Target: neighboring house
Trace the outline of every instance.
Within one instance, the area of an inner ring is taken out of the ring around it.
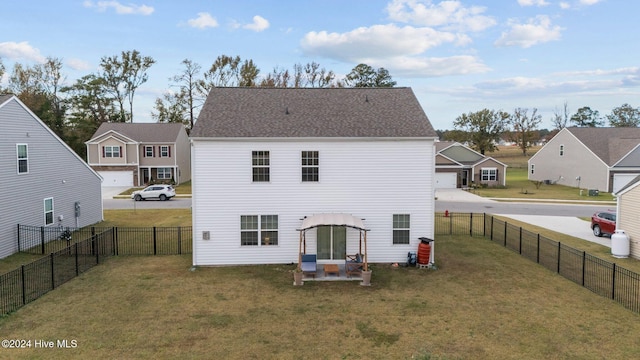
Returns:
[[[616,228],[624,231],[629,238],[630,242],[630,256],[636,259],[640,259],[640,221],[637,220],[640,218],[640,176],[638,176],[614,194],[617,198],[617,219]]]
[[[435,143],[436,147],[436,160],[435,188],[467,188],[472,186],[472,184],[485,184],[488,186],[506,186],[506,171],[507,165],[497,160],[479,153],[457,142],[441,141]]]
[[[191,180],[191,166],[189,138],[183,125],[175,123],[103,123],[97,130],[93,137],[85,143],[87,147],[87,163],[104,178],[103,186],[143,186],[150,183],[172,183],[179,184]]]
[[[417,251],[420,237],[434,238],[434,141],[438,137],[411,88],[214,88],[209,94],[191,134],[193,169],[192,185],[193,201],[193,265],[297,263],[300,251],[317,255],[318,263],[344,263],[346,255],[366,252],[369,262],[406,262],[408,251]],[[363,229],[367,238],[366,249],[359,247]]]
[[[640,174],[640,128],[609,128],[571,127],[562,129],[533,156],[528,160],[528,176],[529,180],[545,181],[578,188],[598,190],[605,192],[616,192]]]
[[[0,182],[2,186],[2,205],[0,209],[0,259],[18,251],[17,224],[48,227],[81,227],[90,225],[103,220],[101,182],[101,178],[70,148],[16,97],[11,95],[0,95]],[[79,212],[75,212],[77,204]]]

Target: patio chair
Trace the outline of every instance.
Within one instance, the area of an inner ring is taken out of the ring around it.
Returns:
[[[363,259],[362,254],[358,254],[352,255],[347,255],[345,261],[345,272],[347,276],[355,274],[360,274],[363,269]]]
[[[316,273],[317,269],[317,255],[315,254],[302,254],[301,257],[301,264],[300,264],[303,274],[307,274],[311,275],[315,278]]]

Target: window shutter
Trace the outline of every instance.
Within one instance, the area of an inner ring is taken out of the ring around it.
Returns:
[[[119,153],[120,157],[123,157],[122,148],[122,146],[119,146]]]
[[[155,146],[152,146],[152,152],[154,158],[155,156]]]
[[[168,146],[168,157],[171,157],[171,148],[172,147]]]
[[[106,153],[105,146],[102,146],[102,156],[103,158],[106,157]]]

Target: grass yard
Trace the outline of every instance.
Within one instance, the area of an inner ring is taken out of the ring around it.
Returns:
[[[439,236],[436,247],[438,271],[373,265],[372,287],[363,287],[353,282],[308,282],[302,287],[292,287],[291,265],[198,268],[190,272],[191,256],[135,257],[116,257],[80,276],[12,314],[0,319],[1,337],[12,339],[77,340],[77,349],[2,349],[0,357],[16,359],[44,358],[57,359],[115,358],[192,359],[602,359],[628,359],[637,357],[639,349],[635,334],[640,331],[639,316],[608,299],[599,296],[487,240],[462,236]]]

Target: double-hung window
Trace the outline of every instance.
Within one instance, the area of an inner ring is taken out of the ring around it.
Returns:
[[[157,175],[158,179],[171,179],[171,168],[158,168],[157,171]]]
[[[302,182],[319,182],[319,151],[302,151],[301,157],[302,173]]]
[[[170,157],[170,147],[166,145],[162,146],[160,146],[160,157]]]
[[[393,244],[410,244],[410,214],[393,214]]]
[[[53,198],[45,198],[44,201],[44,218],[45,226],[52,225],[54,222],[54,209]]]
[[[559,154],[560,156],[564,156],[565,148],[564,150],[564,146],[563,144],[559,146]]]
[[[104,157],[107,158],[114,158],[121,157],[120,150],[120,146],[104,146]]]
[[[278,245],[278,215],[241,215],[241,246],[261,246]]]
[[[144,151],[145,157],[154,157],[154,147],[152,146],[144,146]]]
[[[17,144],[16,151],[17,149],[17,168],[18,174],[22,174],[27,173],[29,172],[28,159],[28,145],[26,144]]]
[[[270,182],[270,166],[269,151],[252,151],[252,182]]]
[[[495,168],[482,168],[481,171],[481,180],[484,181],[497,181],[497,169]]]

